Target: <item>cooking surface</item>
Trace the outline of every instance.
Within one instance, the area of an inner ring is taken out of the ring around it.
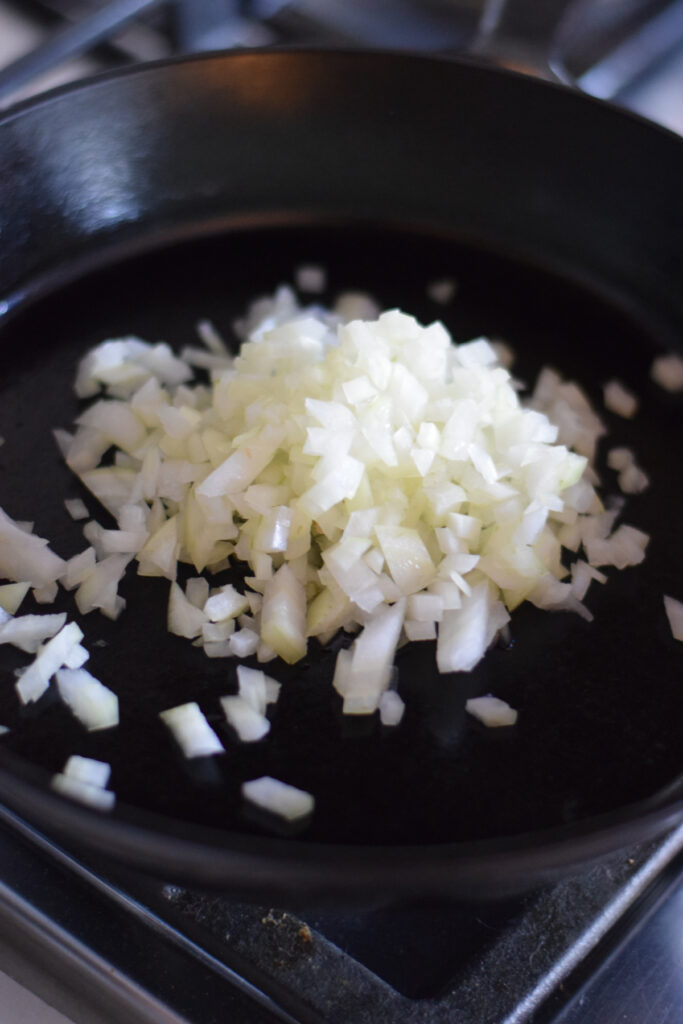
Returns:
[[[53,692],[24,709],[15,696],[12,671],[30,659],[3,648],[0,720],[10,728],[2,747],[51,772],[59,771],[72,752],[108,761],[119,803],[218,828],[264,833],[241,814],[239,782],[268,773],[316,794],[316,811],[305,840],[364,844],[425,843],[495,838],[570,823],[652,796],[680,772],[678,730],[683,711],[679,654],[663,612],[662,593],[676,592],[682,552],[668,540],[676,535],[682,480],[669,472],[668,439],[680,432],[680,407],[647,378],[656,342],[627,318],[589,293],[538,270],[433,237],[381,230],[335,228],[253,230],[166,251],[87,280],[13,321],[0,338],[9,368],[0,386],[0,435],[6,438],[0,457],[11,516],[35,521],[35,530],[66,558],[83,549],[82,524],[72,522],[62,504],[66,497],[82,497],[102,524],[107,516],[63,465],[50,434],[54,425],[68,429],[79,408],[70,388],[78,358],[93,342],[130,333],[176,345],[192,342],[195,322],[206,315],[225,333],[246,302],[292,278],[297,264],[315,259],[328,268],[330,293],[357,287],[369,290],[386,307],[399,305],[426,320],[441,316],[460,341],[481,334],[504,338],[519,354],[517,377],[530,383],[546,362],[585,385],[598,408],[601,386],[619,367],[619,377],[641,395],[642,407],[633,423],[603,412],[610,433],[607,446],[632,445],[653,482],[649,491],[628,501],[623,519],[653,536],[644,565],[611,576],[606,587],[593,586],[587,599],[596,621],[524,607],[513,614],[510,643],[496,647],[470,675],[439,677],[432,643],[410,644],[397,655],[398,685],[408,709],[399,729],[382,729],[376,718],[345,718],[330,680],[341,635],[324,650],[312,641],[304,665],[269,664],[268,671],[284,683],[269,736],[259,744],[238,744],[225,724],[217,698],[236,689],[235,661],[212,658],[166,631],[167,581],[136,577],[131,566],[122,590],[129,607],[115,624],[94,613],[81,621],[93,674],[120,696],[121,725],[89,736]],[[157,716],[160,710],[196,699],[225,743],[225,757],[186,762]],[[492,692],[520,710],[517,727],[500,732],[485,729],[463,712],[467,697]],[[428,301],[427,283],[448,274],[459,282],[457,299],[446,309]],[[604,495],[618,493],[614,475],[604,470]],[[75,617],[71,596],[63,593],[58,604]]]

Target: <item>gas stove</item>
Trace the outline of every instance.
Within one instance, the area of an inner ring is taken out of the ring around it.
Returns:
[[[77,1024],[200,1024],[281,1021],[309,1024],[523,1024],[673,1023],[683,1019],[683,826],[655,842],[622,851],[560,883],[505,903],[387,907],[374,910],[260,907],[157,880],[61,846],[6,809],[0,808],[0,968]],[[368,0],[364,3],[252,0],[176,0],[172,3],[135,0],[0,0],[0,103],[5,107],[60,83],[112,67],[198,50],[231,47],[305,45],[409,48],[444,53],[475,53],[533,73],[560,78],[594,95],[614,100],[683,134],[683,2],[555,2],[544,5],[544,19],[528,0],[479,4],[471,0]],[[18,1019],[5,1009],[1,1020],[14,1024]]]

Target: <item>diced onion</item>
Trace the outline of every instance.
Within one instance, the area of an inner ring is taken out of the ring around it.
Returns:
[[[63,770],[63,774],[69,777],[100,788],[106,788],[111,774],[111,766],[107,763],[79,755],[71,755],[68,759]]]
[[[64,504],[71,518],[77,521],[87,519],[89,516],[89,511],[82,499],[76,498],[74,499],[65,499]]]
[[[326,274],[323,267],[315,264],[305,264],[298,267],[295,272],[295,283],[297,288],[302,292],[315,293],[321,293],[326,288]]]
[[[655,358],[651,368],[651,376],[654,381],[667,391],[674,393],[683,391],[683,358],[675,352]]]
[[[488,695],[467,700],[465,704],[466,711],[488,727],[502,727],[514,725],[517,720],[518,712],[501,699]]]
[[[14,583],[0,585],[0,608],[9,615],[15,615],[28,591],[30,585],[26,582],[21,583],[16,582]]]
[[[51,678],[62,666],[67,665],[75,649],[82,649],[80,644],[83,634],[77,624],[72,622],[65,624],[57,634],[40,648],[33,662],[22,672],[17,681],[16,688],[22,703],[36,702],[48,688]]]
[[[29,583],[32,587],[41,588],[55,582],[61,575],[65,565],[64,561],[51,551],[46,540],[26,531],[0,507],[0,578],[21,583]]]
[[[51,779],[51,787],[56,791],[61,794],[86,805],[99,810],[111,810],[115,803],[116,798],[114,792],[104,789],[99,786],[90,784],[72,776],[57,772]]]
[[[313,812],[315,803],[312,795],[307,792],[269,776],[263,776],[241,784],[244,799],[261,809],[278,816],[290,822],[298,821],[307,817]]]
[[[683,603],[670,596],[665,596],[664,601],[665,609],[673,637],[679,641],[683,641]]]
[[[611,411],[625,418],[633,418],[638,409],[638,400],[636,396],[620,382],[616,380],[611,380],[604,385],[603,392],[605,406]]]
[[[76,716],[89,731],[107,729],[117,725],[119,721],[119,709],[117,696],[83,668],[67,669],[59,669],[56,674],[57,687],[60,696]]]
[[[332,311],[298,307],[293,290],[283,285],[272,298],[259,299],[236,327],[243,344],[234,358],[209,322],[197,326],[204,345],[180,360],[166,347],[126,338],[104,343],[85,357],[78,371],[77,394],[98,398],[79,418],[75,434],[58,436],[69,465],[118,522],[114,531],[89,522],[84,531],[93,548],[67,563],[56,578],[73,588],[82,613],[97,607],[114,619],[125,606],[117,588],[131,554],[137,559],[139,575],[169,578],[168,630],[191,641],[212,658],[256,656],[263,663],[277,656],[292,664],[305,657],[310,636],[326,642],[341,628],[360,634],[338,657],[333,680],[347,714],[367,714],[397,706],[389,688],[395,652],[402,641],[435,639],[440,672],[471,671],[521,602],[592,617],[582,600],[600,565],[633,566],[643,559],[648,536],[624,523],[614,530],[620,507],[604,510],[594,486],[598,479],[591,463],[604,427],[580,387],[546,368],[525,408],[495,345],[481,337],[455,346],[441,322],[424,327],[400,310],[379,311],[370,296],[351,292],[339,297]],[[265,735],[264,677],[240,674],[240,694],[224,698],[228,719],[242,737]],[[199,574],[229,567],[232,556],[248,564],[243,594],[230,583],[214,589],[199,575],[183,591],[177,582],[178,562],[192,563]],[[648,479],[627,450],[614,450],[609,459],[624,493],[639,493]],[[622,415],[633,416],[638,402],[618,381],[605,384],[605,404]],[[325,288],[323,268],[302,265],[295,276],[301,291]],[[222,747],[195,704],[190,714],[211,753]],[[446,278],[429,286],[434,301],[450,301],[456,283]],[[585,551],[567,582],[562,550]],[[192,364],[208,369],[212,386],[190,383]],[[112,443],[117,449],[113,465],[98,464]]]
[[[190,702],[161,712],[160,717],[164,723],[168,727],[186,758],[203,757],[223,753],[224,747],[196,702]]]
[[[67,760],[62,772],[54,775],[51,780],[51,787],[61,794],[99,810],[111,810],[115,803],[115,793],[106,789],[112,769],[108,763],[77,755],[72,755]]]
[[[259,714],[264,715],[268,704],[277,702],[282,685],[267,675],[261,670],[250,668],[245,665],[238,665],[237,670],[237,677],[240,697],[254,708]]]
[[[66,621],[66,612],[49,615],[26,615],[9,619],[0,626],[0,644],[9,643],[29,653],[35,653],[46,640],[54,636],[64,625]]]
[[[270,721],[248,701],[241,696],[226,696],[221,698],[221,705],[228,721],[243,742],[255,742],[266,736],[270,729]]]
[[[433,280],[427,286],[427,293],[430,299],[436,303],[442,305],[446,305],[452,301],[456,293],[457,287],[456,281],[452,278],[445,277]]]
[[[382,695],[379,702],[379,710],[381,723],[386,726],[397,726],[402,720],[405,709],[405,705],[402,699],[396,691],[392,690],[387,690]]]

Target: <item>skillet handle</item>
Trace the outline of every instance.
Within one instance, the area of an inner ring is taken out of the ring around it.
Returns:
[[[474,57],[547,80],[559,82],[566,85],[575,84],[562,62],[556,42],[560,35],[562,26],[571,8],[577,7],[575,0],[563,0],[551,3],[540,3],[536,0],[485,0],[484,6],[475,37],[468,51]]]

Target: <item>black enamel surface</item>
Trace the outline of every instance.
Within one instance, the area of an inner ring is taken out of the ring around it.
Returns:
[[[50,430],[69,426],[79,407],[69,390],[78,356],[104,337],[130,333],[180,346],[193,342],[193,324],[208,315],[225,333],[248,301],[288,279],[301,261],[322,262],[329,270],[328,300],[340,289],[361,288],[426,320],[442,317],[459,341],[480,334],[503,337],[518,351],[517,376],[529,382],[546,362],[581,382],[598,405],[601,383],[616,375],[640,394],[642,410],[632,423],[605,413],[611,444],[630,444],[654,483],[648,492],[629,501],[623,520],[653,534],[646,563],[593,587],[587,600],[596,622],[524,608],[513,617],[511,648],[495,648],[471,675],[441,678],[435,672],[433,644],[408,646],[396,659],[407,713],[399,730],[382,730],[376,720],[344,720],[330,682],[334,652],[313,645],[303,666],[268,668],[284,685],[268,740],[241,748],[223,724],[217,697],[235,690],[234,662],[213,661],[164,629],[167,582],[128,576],[122,590],[130,605],[117,624],[91,614],[84,623],[91,670],[121,697],[121,728],[89,737],[50,693],[36,708],[19,709],[11,674],[27,657],[4,647],[0,653],[0,720],[12,730],[2,741],[5,798],[25,804],[28,795],[11,780],[57,770],[74,751],[110,761],[120,805],[112,822],[99,826],[30,790],[31,811],[129,858],[203,877],[213,843],[218,847],[213,882],[249,874],[249,856],[256,850],[255,887],[280,877],[305,890],[305,872],[296,866],[298,845],[273,843],[240,813],[239,781],[268,772],[316,793],[316,814],[300,841],[303,859],[316,866],[316,886],[325,887],[325,863],[334,860],[337,891],[363,884],[353,871],[354,856],[393,857],[393,846],[417,846],[408,860],[419,870],[438,861],[439,884],[458,889],[472,869],[459,854],[471,841],[482,841],[476,874],[486,877],[486,855],[504,859],[510,837],[529,836],[528,882],[542,869],[545,830],[563,829],[568,848],[548,859],[567,863],[590,854],[591,819],[614,812],[637,834],[639,816],[648,809],[647,830],[675,810],[680,791],[655,796],[681,773],[681,649],[670,637],[661,594],[678,592],[683,558],[679,527],[682,484],[676,456],[681,424],[681,401],[663,394],[647,377],[651,359],[675,336],[681,296],[674,284],[680,252],[674,213],[664,224],[669,165],[647,198],[649,224],[631,189],[648,178],[648,167],[636,158],[601,202],[595,174],[572,178],[551,149],[541,168],[524,142],[536,119],[553,131],[566,106],[586,121],[566,125],[564,158],[589,141],[584,157],[604,171],[609,158],[596,133],[604,117],[618,147],[630,139],[662,148],[681,164],[680,143],[634,120],[525,81],[432,62],[407,63],[418,94],[441,104],[419,118],[416,98],[398,84],[401,60],[332,58],[327,80],[319,59],[290,54],[277,68],[266,59],[218,60],[157,69],[146,81],[123,77],[26,111],[0,126],[10,140],[0,192],[8,242],[0,259],[0,282],[13,312],[0,332],[1,503],[14,518],[27,519],[66,557],[86,546],[62,505],[64,497],[83,496],[96,517],[107,520],[60,462]],[[158,710],[197,699],[225,741],[227,756],[204,763],[184,763],[157,718]],[[514,730],[486,731],[463,713],[466,697],[490,691],[510,701],[521,713]],[[370,128],[360,97],[361,81],[373,106],[387,111],[362,162],[337,163]],[[444,309],[427,299],[427,283],[451,275],[460,283],[455,302]],[[457,191],[430,163],[437,126],[447,168],[465,166]],[[195,849],[158,841],[144,829],[149,811],[168,820],[154,827],[184,837]],[[503,124],[508,88],[527,103],[528,123]],[[327,95],[337,134],[316,135],[311,124]],[[467,84],[470,115],[442,103],[447,79],[453,92]],[[434,883],[406,869],[387,888],[419,890]],[[607,224],[614,247],[608,252],[597,209],[615,204],[624,216]],[[471,176],[493,157],[499,183]],[[516,838],[516,874],[523,877],[526,839]],[[51,296],[13,307],[18,295],[47,289]],[[487,115],[495,128],[486,156],[480,120]],[[467,137],[445,130],[453,117],[470,125]],[[115,259],[112,267],[84,277],[84,265]],[[615,474],[605,471],[605,493],[616,493]],[[146,256],[143,251],[165,234],[168,244]],[[80,165],[81,195],[67,170]],[[132,817],[144,832],[128,833],[123,821]],[[73,611],[72,598],[61,594],[58,606]],[[62,154],[64,128],[75,150]],[[602,826],[596,853],[610,843]],[[269,188],[262,162],[272,158]],[[189,111],[189,94],[205,103]],[[311,166],[331,173],[311,179]],[[571,850],[572,833],[587,835]],[[170,154],[170,137],[185,144]],[[383,81],[384,99],[371,91]]]

